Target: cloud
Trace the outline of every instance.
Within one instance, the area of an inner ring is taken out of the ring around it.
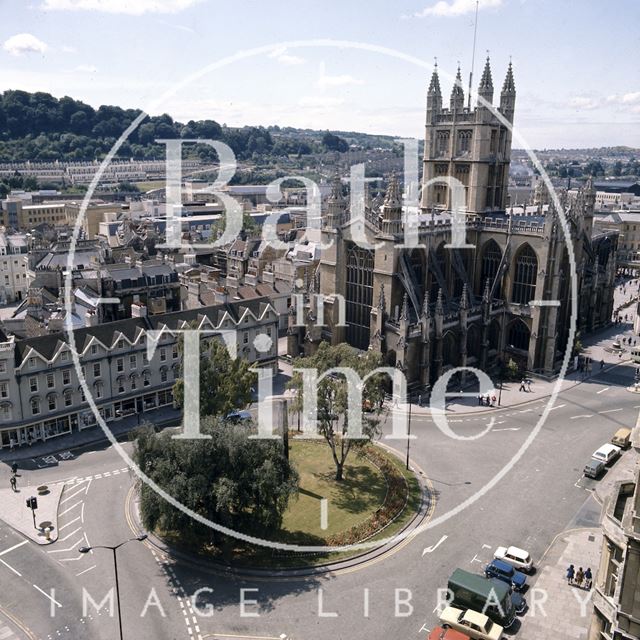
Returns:
[[[282,47],[275,50],[268,55],[268,57],[276,60],[282,64],[291,66],[292,65],[297,65],[302,64],[306,62],[304,58],[294,55],[288,54],[286,48]]]
[[[142,15],[147,13],[174,14],[193,6],[202,0],[44,0],[42,8],[46,10],[89,11],[96,11],[115,14]]]
[[[68,45],[62,45],[60,48],[62,52],[66,53],[73,54],[77,53],[77,49],[75,47]]]
[[[476,0],[450,0],[450,3],[444,0],[440,0],[433,5],[413,14],[414,17],[421,18],[432,16],[443,17],[455,17],[475,12],[476,8]],[[500,7],[503,3],[503,0],[480,0],[478,7],[480,9]]]
[[[3,45],[3,49],[13,56],[18,56],[30,53],[38,53],[42,54],[47,50],[48,46],[42,41],[33,35],[28,33],[21,33],[13,36],[6,40]]]
[[[357,79],[348,74],[344,74],[332,76],[326,74],[326,67],[324,62],[320,62],[320,74],[318,79],[316,82],[316,86],[322,90],[333,87],[338,87],[350,85],[360,85],[365,83],[361,80]]]
[[[601,106],[601,101],[595,98],[588,97],[584,96],[577,96],[570,99],[568,105],[569,107],[577,109],[584,109],[588,110],[595,109]]]
[[[95,73],[99,70],[93,65],[85,64],[81,64],[74,68],[72,72],[89,73]]]
[[[320,96],[303,96],[298,101],[299,105],[306,107],[322,108],[338,106],[344,104],[344,99],[338,97]]]

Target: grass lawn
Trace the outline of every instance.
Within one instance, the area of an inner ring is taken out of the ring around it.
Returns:
[[[318,544],[318,540],[350,528],[367,518],[383,504],[387,489],[385,478],[371,462],[354,451],[349,452],[342,482],[335,481],[335,468],[330,449],[324,442],[320,443],[292,440],[291,444],[290,457],[300,476],[300,490],[298,498],[292,498],[284,517],[283,530],[279,537],[283,539],[301,541],[304,536],[315,538],[309,544]],[[320,502],[323,497],[328,500],[327,530],[321,530],[320,513]]]
[[[136,182],[134,183],[143,193],[148,191],[154,189],[164,188],[166,186],[166,182],[162,180],[158,180],[156,181],[148,181]]]

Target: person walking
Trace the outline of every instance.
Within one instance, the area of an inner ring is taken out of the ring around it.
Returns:
[[[527,381],[527,389],[530,393],[531,391],[531,386],[532,382],[529,378]]]
[[[525,382],[524,378],[521,382],[519,389],[520,392],[525,391],[526,391],[525,386]]]
[[[600,369],[602,370],[604,367],[604,360],[601,360],[600,363]]]
[[[592,573],[590,568],[586,568],[588,569],[584,572],[585,586],[587,590],[591,589],[593,577],[592,578]]]
[[[572,563],[568,568],[566,572],[566,575],[569,586],[573,584],[573,582],[575,574],[574,566]]]
[[[12,474],[15,475],[17,475],[18,467],[18,463],[14,461],[11,465]]]
[[[582,587],[582,585],[584,578],[584,573],[582,567],[579,567],[579,568],[575,576],[575,582],[578,587]]]
[[[10,485],[13,491],[16,492],[17,490],[17,483],[15,475],[12,475],[10,479]]]

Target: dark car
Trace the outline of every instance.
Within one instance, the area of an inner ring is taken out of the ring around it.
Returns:
[[[509,564],[495,558],[492,562],[485,567],[485,576],[488,578],[496,578],[511,585],[516,591],[522,591],[526,585],[526,576],[522,573],[516,570]]]
[[[246,410],[235,410],[226,415],[225,419],[229,422],[235,424],[242,424],[246,423],[251,422],[252,418],[252,414]]]
[[[604,462],[594,459],[590,459],[587,463],[584,468],[583,473],[586,477],[597,479],[603,472],[605,468]]]
[[[517,615],[522,615],[526,611],[527,605],[525,598],[519,593],[515,591],[511,590],[511,598],[515,611]],[[503,581],[497,578],[491,578],[491,581],[497,583],[504,584]]]

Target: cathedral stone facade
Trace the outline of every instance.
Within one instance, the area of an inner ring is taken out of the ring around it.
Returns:
[[[391,175],[384,199],[374,199],[357,215],[350,211],[338,176],[321,216],[323,249],[318,272],[291,307],[288,347],[291,356],[312,352],[321,340],[381,351],[386,364],[403,369],[412,390],[427,392],[439,376],[452,367],[471,366],[490,372],[512,359],[528,373],[552,377],[559,370],[567,347],[572,307],[572,271],[566,243],[571,242],[576,263],[577,305],[577,330],[583,334],[608,324],[612,314],[617,234],[592,235],[595,192],[590,181],[572,196],[563,191],[557,193],[569,233],[567,238],[556,205],[541,180],[537,186],[533,203],[521,209],[507,208],[507,188],[516,93],[512,67],[508,69],[495,114],[489,107],[494,94],[490,64],[487,59],[478,92],[476,108],[466,107],[459,69],[448,108],[444,108],[437,68],[433,73],[427,95],[426,126],[420,209],[414,214],[406,214],[398,181]],[[451,177],[462,185],[466,232],[465,247],[451,241],[454,228]],[[419,242],[405,243],[408,224]]]

